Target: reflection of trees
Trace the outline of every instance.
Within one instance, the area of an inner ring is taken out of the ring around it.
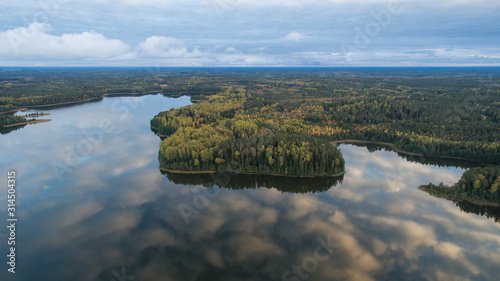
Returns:
[[[484,166],[479,162],[477,162],[459,159],[448,158],[436,157],[432,156],[414,155],[409,154],[403,152],[395,151],[390,147],[386,145],[381,144],[365,143],[361,144],[353,143],[348,143],[360,147],[366,147],[368,151],[372,153],[376,151],[380,151],[384,150],[394,152],[400,157],[410,162],[418,163],[426,165],[435,165],[441,167],[457,167],[465,169],[480,166]]]
[[[319,177],[309,178],[287,177],[256,175],[232,174],[223,173],[213,174],[182,174],[163,172],[171,182],[176,184],[191,185],[201,185],[207,187],[211,187],[215,185],[225,188],[238,190],[241,189],[274,188],[281,192],[300,193],[318,193],[327,191],[333,186],[340,184],[343,180],[343,176],[337,177]]]
[[[433,196],[446,199],[451,200],[463,211],[467,213],[471,213],[493,219],[498,223],[500,220],[500,207],[495,206],[483,205],[464,200],[457,200],[446,194],[441,194],[437,192],[433,192],[428,189],[423,189]],[[411,162],[419,163],[427,165],[432,165],[450,167],[457,167],[466,169],[470,168],[486,166],[486,164],[470,161],[457,159],[441,158],[440,157],[418,156],[408,154],[396,151],[397,155]],[[360,147],[366,147],[370,153],[377,151],[384,150],[396,152],[392,148],[385,145],[369,143],[364,144],[351,144]]]
[[[445,186],[442,182],[438,185],[430,184],[421,186],[418,188],[425,191],[433,196],[450,200],[463,211],[492,218],[497,222],[499,221],[500,209],[500,193],[498,186],[500,183],[500,166],[489,166],[485,167],[477,167],[465,171],[460,180],[455,184],[451,186]]]
[[[16,126],[4,128],[0,128],[0,134],[4,135],[12,132],[16,130],[18,130],[26,126],[26,124],[24,124],[22,125]]]
[[[461,210],[468,213],[472,213],[478,215],[485,216],[488,218],[494,219],[496,223],[500,221],[500,207],[490,206],[480,205],[467,201],[454,201],[456,206],[460,207]]]
[[[423,185],[418,188],[426,192],[435,197],[449,200],[454,202],[456,206],[460,208],[463,212],[476,214],[477,215],[486,216],[487,218],[491,218],[498,222],[500,221],[500,207],[486,204],[476,203],[462,199],[458,199],[447,192],[443,192],[443,188],[445,191],[451,187],[435,186],[431,188],[427,185]]]

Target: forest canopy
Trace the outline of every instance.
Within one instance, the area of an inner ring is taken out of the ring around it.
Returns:
[[[341,152],[326,140],[315,138],[294,130],[289,129],[295,127],[280,126],[273,120],[267,120],[254,114],[250,115],[244,109],[245,102],[253,97],[243,89],[234,90],[230,88],[224,93],[212,96],[209,100],[201,103],[161,113],[151,121],[151,126],[161,135],[165,137],[161,144],[159,155],[161,169],[172,171],[222,171],[244,173],[309,177],[341,175],[344,173],[345,165]]]
[[[465,159],[479,162],[500,163],[500,74],[495,72],[486,80],[482,80],[481,75],[453,70],[400,70],[396,71],[367,69],[346,71],[271,71],[234,73],[225,77],[219,85],[223,88],[241,89],[248,95],[236,104],[228,102],[218,104],[215,99],[208,102],[202,111],[215,113],[207,116],[202,115],[198,118],[190,113],[170,121],[166,126],[161,126],[159,133],[164,135],[191,122],[204,122],[211,117],[210,122],[224,118],[233,118],[237,111],[242,116],[239,127],[243,126],[243,121],[252,123],[245,125],[246,130],[252,131],[252,125],[283,134],[299,134],[330,141],[351,140],[391,143],[398,149],[419,155]]]
[[[0,68],[0,113],[26,107],[32,108],[59,103],[80,102],[102,98],[107,95],[159,93],[170,96],[190,95],[193,102],[205,101],[211,96],[222,93],[231,88],[243,91],[248,95],[236,105],[211,101],[211,105],[226,106],[227,110],[220,108],[206,109],[202,111],[220,111],[220,115],[201,116],[193,122],[216,122],[206,118],[235,119],[241,134],[252,132],[254,126],[283,134],[300,134],[329,141],[350,139],[394,144],[396,148],[417,154],[436,157],[452,157],[500,164],[500,68],[473,68],[285,68],[281,69],[237,68],[218,69],[208,68],[45,68]],[[177,117],[175,122],[161,128],[163,134],[192,122],[193,116],[187,115]],[[233,118],[242,112],[252,118]],[[19,120],[3,120],[3,124],[10,124]],[[241,122],[253,121],[253,125]]]

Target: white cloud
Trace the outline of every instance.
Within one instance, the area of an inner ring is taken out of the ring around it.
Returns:
[[[182,41],[171,37],[155,36],[151,36],[144,41],[139,44],[139,49],[138,51],[140,55],[148,57],[161,57],[165,58],[172,57],[190,57],[202,55],[197,49],[191,52],[185,47]]]
[[[298,32],[291,32],[282,39],[292,41],[298,41],[304,38],[304,35],[302,33]]]
[[[125,54],[129,50],[129,46],[125,43],[116,39],[109,39],[103,35],[94,31],[78,33],[64,34],[57,36],[46,33],[50,29],[50,25],[35,22],[26,27],[20,27],[2,32],[0,32],[0,57],[5,58],[48,58],[63,59],[86,58],[94,58],[98,59],[111,58]]]
[[[199,57],[204,54],[197,49],[191,50],[184,46],[183,41],[170,37],[156,36],[152,36],[140,43],[133,51],[128,44],[116,39],[109,39],[102,34],[92,31],[87,31],[80,33],[63,34],[59,36],[48,33],[51,28],[50,25],[35,22],[26,27],[20,27],[8,30],[4,32],[0,32],[0,58],[13,59],[23,59],[27,58],[46,59],[95,59],[118,60],[132,60],[139,57],[148,58],[186,58]],[[227,52],[233,52],[237,50],[233,48],[228,48]]]
[[[440,58],[471,58],[475,57],[490,58],[496,59],[500,58],[499,49],[490,48],[488,49],[476,49],[454,48],[449,48],[445,49],[441,48],[439,49],[433,49],[425,50],[433,56]]]
[[[306,5],[321,4],[325,3],[334,5],[335,4],[348,4],[353,3],[358,5],[362,5],[382,3],[386,3],[386,0],[311,0],[186,0],[182,3],[195,4],[210,4],[234,6],[242,5],[251,6],[249,5],[258,6],[291,6]],[[154,6],[175,4],[181,1],[169,0],[150,0],[146,1],[136,0],[92,0],[95,2],[100,4],[105,3],[105,4],[116,3],[120,5],[143,6]],[[451,4],[458,5],[471,5],[479,3],[495,4],[490,0],[442,0],[441,3],[451,5]],[[410,3],[415,2],[419,3],[424,2],[428,2],[435,3],[435,1],[427,0],[399,0],[403,3]]]

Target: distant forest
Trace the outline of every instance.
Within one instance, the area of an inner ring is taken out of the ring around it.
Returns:
[[[145,94],[159,92],[169,96],[190,95],[194,102],[208,102],[209,97],[223,94],[231,88],[236,92],[245,94],[245,99],[238,108],[225,112],[223,118],[253,122],[260,128],[266,128],[271,131],[296,135],[302,138],[313,137],[323,141],[350,139],[393,143],[397,148],[422,155],[453,157],[484,162],[500,163],[500,68],[389,68],[275,69],[217,68],[213,69],[173,68],[2,68],[0,72],[0,111],[60,103],[102,98],[105,94]],[[158,128],[164,133],[170,128]]]

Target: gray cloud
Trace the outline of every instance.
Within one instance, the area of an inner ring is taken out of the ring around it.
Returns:
[[[393,6],[382,0],[331,1],[299,0],[284,1],[280,0],[223,0],[183,1],[157,0],[144,2],[133,0],[112,1],[106,0],[90,0],[85,2],[54,0],[41,4],[33,0],[26,0],[21,3],[16,2],[0,4],[0,14],[4,20],[0,24],[0,31],[6,32],[26,28],[37,21],[43,26],[51,26],[52,30],[44,29],[38,40],[30,38],[30,45],[47,45],[48,52],[34,51],[27,47],[20,48],[18,53],[5,51],[5,42],[0,45],[0,57],[5,65],[28,64],[34,62],[64,65],[70,63],[113,65],[149,65],[252,66],[280,65],[287,66],[318,65],[322,66],[399,65],[500,65],[498,33],[500,26],[496,16],[500,13],[500,4],[496,1],[470,1],[466,0],[426,1],[401,0],[392,2],[400,4]],[[235,48],[238,52],[224,52],[229,48]],[[57,56],[57,48],[66,50]],[[77,46],[74,50],[63,46]],[[261,52],[251,51],[260,48]]]

